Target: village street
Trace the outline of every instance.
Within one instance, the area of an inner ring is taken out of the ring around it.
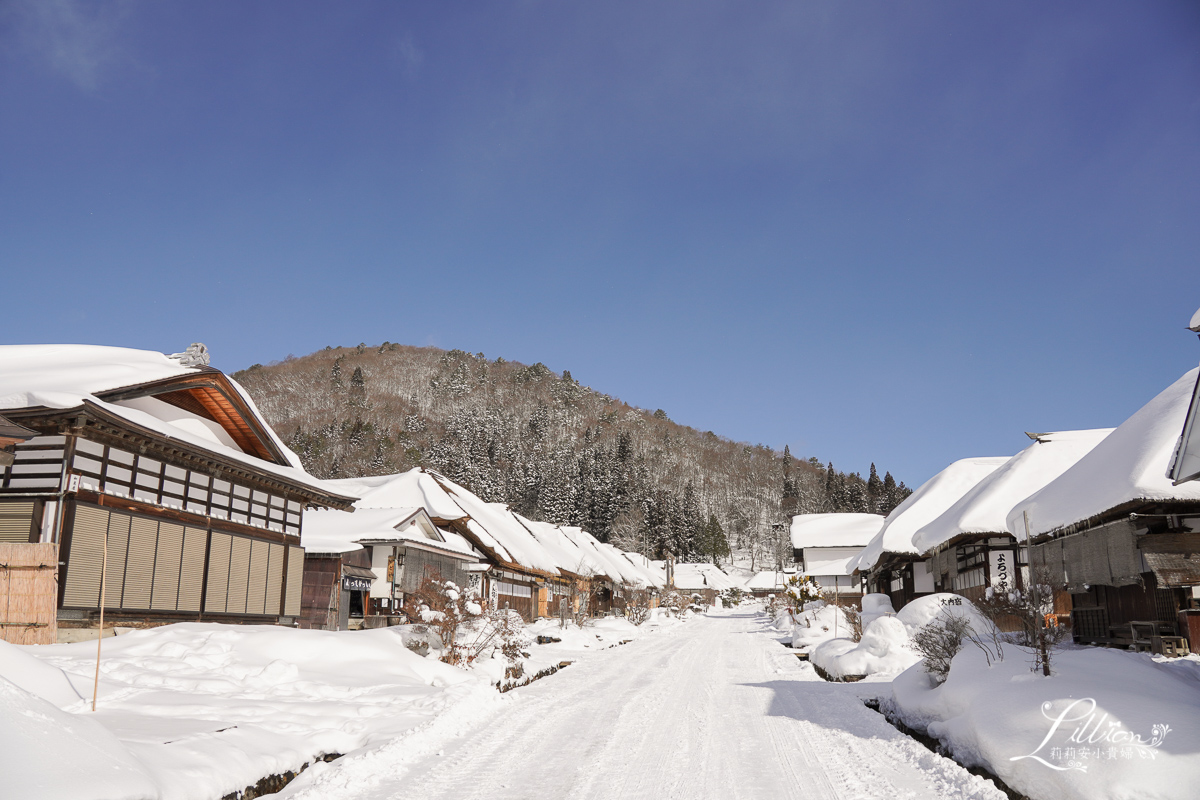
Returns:
[[[349,757],[283,792],[282,797],[332,798],[447,798],[848,798],[1004,798],[990,785],[896,731],[878,714],[861,705],[860,695],[870,696],[872,684],[825,684],[764,629],[765,617],[745,612],[718,612],[603,653],[513,693],[487,720],[437,726],[365,754]]]

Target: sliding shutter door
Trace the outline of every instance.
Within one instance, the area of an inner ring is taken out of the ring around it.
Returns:
[[[271,543],[269,547],[269,558],[266,588],[265,613],[271,615],[279,616],[281,604],[283,584],[284,562],[287,548],[283,544]]]
[[[204,565],[207,540],[207,530],[193,527],[187,527],[184,534],[182,560],[179,582],[179,593],[178,610],[199,612],[204,575]]]
[[[251,543],[250,539],[238,536],[233,538],[230,563],[229,590],[226,609],[228,613],[245,614],[246,609]]]
[[[288,547],[288,554],[284,614],[288,616],[299,616],[301,612],[301,597],[303,577],[304,557],[304,550],[299,547]]]
[[[214,531],[211,535],[205,606],[205,611],[209,613],[225,613],[227,609],[227,600],[232,537],[228,534]]]
[[[80,505],[75,510],[63,603],[67,607],[97,608],[98,604],[105,535],[107,531],[109,514],[107,510]]]
[[[130,529],[129,552],[126,568],[123,607],[133,609],[149,609],[150,605],[158,534],[158,525],[156,521],[140,517],[132,517]]]
[[[252,543],[250,563],[246,612],[250,614],[264,614],[269,548],[269,542],[255,539]]]
[[[182,525],[165,522],[159,523],[157,550],[154,573],[151,608],[157,610],[176,610],[178,602],[179,576],[182,557],[183,537],[184,529]]]
[[[33,527],[33,502],[0,503],[0,542],[7,543],[30,543]]]
[[[120,608],[123,602],[124,584],[131,520],[130,516],[115,512],[110,512],[108,524],[108,565],[107,576],[104,588],[104,605],[109,608]]]

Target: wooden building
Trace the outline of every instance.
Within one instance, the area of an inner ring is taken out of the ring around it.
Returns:
[[[305,513],[303,542],[306,552],[301,627],[337,630],[398,624],[406,595],[419,589],[426,580],[449,580],[466,590],[478,584],[482,556],[461,536],[448,529],[439,529],[423,507],[402,509],[368,508],[349,513],[335,510],[313,510]]]
[[[199,619],[244,622],[294,624],[299,615],[304,554],[300,546],[302,511],[308,506],[348,508],[353,498],[333,493],[304,472],[297,458],[282,444],[235,381],[209,366],[201,345],[174,357],[152,352],[98,346],[4,346],[0,348],[0,396],[5,416],[38,435],[15,445],[13,463],[0,470],[0,518],[7,543],[54,550],[56,620],[40,629],[39,641],[50,642],[70,635],[65,630],[93,628],[102,602],[108,620],[119,625],[140,626]]]
[[[931,564],[913,543],[914,536],[924,526],[938,517],[982,480],[1006,462],[1007,457],[961,459],[955,462],[927,481],[887,516],[880,530],[863,549],[850,567],[865,577],[866,591],[888,594],[897,611],[912,600],[935,591],[934,577]]]
[[[1058,477],[1014,506],[1007,516],[1007,530],[1028,549],[1029,568],[1041,570],[1071,595],[1071,621],[1077,642],[1175,649],[1171,637],[1182,637],[1193,643],[1200,635],[1200,481],[1174,485],[1169,476],[1198,373],[1192,370],[1149,402]]]
[[[867,545],[881,530],[885,520],[881,515],[861,513],[825,513],[798,515],[792,518],[790,532],[793,554],[799,573],[814,580],[822,589],[853,600],[862,597],[863,579],[855,574],[854,563]]]
[[[538,600],[542,589],[548,583],[562,578],[553,558],[503,504],[488,503],[444,476],[434,472],[417,468],[401,474],[326,482],[342,491],[355,494],[360,498],[356,504],[357,509],[422,507],[437,527],[458,534],[482,555],[489,567],[486,572],[471,574],[479,577],[477,589],[490,607],[516,609],[528,622],[538,617]]]
[[[935,588],[939,591],[956,593],[973,600],[982,599],[989,588],[1000,590],[1024,587],[1022,572],[1027,572],[1025,553],[1007,527],[1007,517],[1014,505],[1051,482],[1076,463],[1111,433],[1112,428],[1037,434],[1027,434],[1035,441],[978,483],[940,516],[919,530],[914,537],[915,548],[932,561]],[[1070,599],[1066,592],[1058,591],[1055,606],[1060,615],[1070,614]]]

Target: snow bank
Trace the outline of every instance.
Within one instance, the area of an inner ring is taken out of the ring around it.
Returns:
[[[895,617],[885,616],[877,619],[864,630],[861,641],[857,642],[844,638],[832,639],[819,645],[811,651],[809,661],[833,678],[899,673],[911,666],[919,658],[909,646],[909,633],[905,626]]]
[[[1048,678],[1030,673],[1027,655],[1013,647],[1005,650],[1005,660],[987,667],[982,651],[968,644],[954,659],[947,681],[939,687],[918,664],[893,680],[891,701],[884,708],[906,725],[936,738],[962,763],[987,767],[1014,789],[1036,800],[1130,800],[1194,798],[1200,777],[1200,658],[1171,659],[1098,648],[1074,648],[1058,652],[1053,663],[1054,675]]]
[[[75,689],[66,675],[62,670],[45,663],[29,653],[29,648],[16,646],[0,640],[0,675],[20,688],[61,708],[67,708],[81,702],[83,698]]]
[[[806,605],[805,609],[795,616],[795,620],[791,627],[792,635],[792,649],[808,650],[824,642],[847,636],[851,629],[845,612],[836,606],[817,601]]]
[[[112,733],[95,720],[63,711],[55,705],[0,676],[0,783],[5,797],[74,800],[140,800],[160,797],[159,789],[142,764]]]
[[[945,615],[966,616],[979,630],[990,624],[978,612],[970,601],[960,596],[948,593],[938,593],[915,599],[893,615],[883,609],[892,607],[886,595],[866,595],[863,603],[872,609],[865,617],[862,638],[858,643],[846,638],[830,639],[820,643],[810,652],[810,661],[832,678],[859,676],[897,674],[906,670],[921,659],[911,645],[911,637],[927,624]]]
[[[104,640],[97,713],[62,714],[53,725],[73,730],[80,724],[103,726],[141,764],[165,800],[211,800],[255,783],[264,776],[297,769],[322,753],[342,753],[383,742],[423,723],[477,687],[490,688],[476,676],[411,652],[391,629],[335,632],[300,630],[270,626],[238,626],[207,623],[185,623],[131,633]],[[89,705],[77,696],[90,698],[96,650],[94,641],[75,644],[10,648],[0,649],[0,672],[50,695],[68,712],[85,712]],[[74,800],[79,794],[44,792],[24,796]],[[0,732],[11,728],[14,711],[0,713]],[[69,696],[54,676],[65,674],[75,690]],[[42,664],[40,669],[31,668],[30,658]],[[12,649],[25,658],[9,658]]]

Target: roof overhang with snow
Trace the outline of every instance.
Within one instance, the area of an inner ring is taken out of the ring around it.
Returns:
[[[964,540],[991,537],[1010,537],[1006,518],[1013,506],[1052,481],[1076,463],[1111,433],[1113,428],[1029,434],[1035,441],[978,483],[942,514],[916,532],[912,541],[918,552],[929,554]]]
[[[1194,368],[1157,395],[1058,477],[1014,506],[1006,516],[1007,529],[1019,540],[1026,540],[1025,525],[1027,516],[1031,541],[1085,530],[1134,513],[1200,513],[1200,481],[1175,485],[1169,474],[1200,371]]]
[[[879,514],[856,513],[822,513],[792,516],[790,531],[792,548],[863,546],[867,545],[883,526],[885,518]]]

